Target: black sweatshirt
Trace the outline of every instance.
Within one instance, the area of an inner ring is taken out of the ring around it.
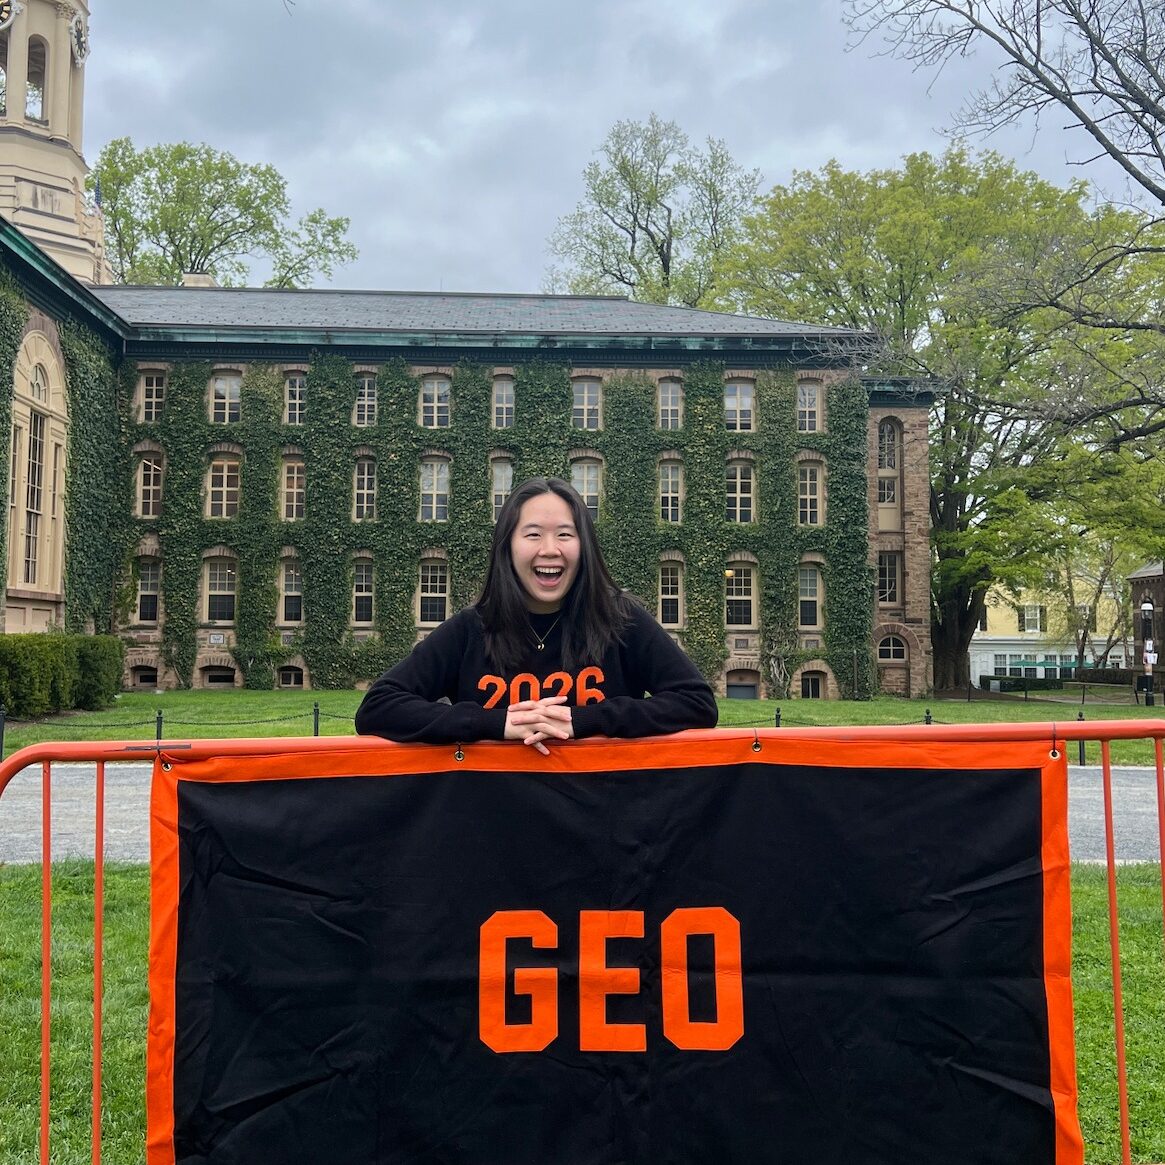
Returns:
[[[379,735],[398,742],[446,743],[504,739],[506,712],[511,703],[557,695],[567,695],[575,736],[639,737],[715,726],[719,712],[711,689],[690,660],[645,609],[636,605],[623,632],[623,643],[615,643],[596,664],[582,664],[569,673],[561,667],[562,628],[555,615],[531,615],[530,647],[517,672],[503,675],[486,657],[483,624],[475,607],[466,608],[438,627],[397,665],[381,676],[366,694],[356,716],[357,733]],[[545,647],[538,651],[536,635],[544,637]]]

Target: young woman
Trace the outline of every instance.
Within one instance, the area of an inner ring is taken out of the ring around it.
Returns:
[[[688,658],[648,612],[615,585],[602,558],[588,509],[570,484],[554,478],[533,478],[511,492],[495,526],[485,585],[478,601],[446,621],[415,647],[410,655],[375,681],[356,714],[356,731],[404,742],[448,743],[481,740],[518,740],[547,754],[547,742],[595,735],[633,737],[715,726],[718,711],[711,689]]]

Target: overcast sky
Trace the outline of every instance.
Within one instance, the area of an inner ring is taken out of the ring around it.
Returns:
[[[985,55],[949,68],[937,79],[861,47],[848,53],[839,0],[297,0],[90,0],[92,51],[86,66],[85,154],[89,161],[114,137],[129,136],[138,148],[161,142],[204,142],[248,162],[271,162],[284,174],[297,216],[317,207],[349,217],[360,260],[338,271],[331,287],[409,290],[538,292],[550,260],[545,243],[558,218],[572,211],[581,197],[581,172],[615,121],[657,115],[677,122],[694,141],[722,137],[739,163],[761,170],[765,189],[834,158],[850,170],[892,166],[908,151],[945,149],[942,130],[965,94],[996,63]],[[1082,156],[1083,142],[1052,119],[1035,134],[1030,126],[991,141],[990,146],[1061,184],[1085,175],[1067,159]]]

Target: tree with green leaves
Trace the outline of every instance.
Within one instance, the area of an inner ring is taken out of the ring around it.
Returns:
[[[585,196],[574,212],[560,220],[548,243],[551,251],[563,264],[549,273],[548,285],[578,293],[619,293],[646,302],[697,306],[711,294],[714,261],[732,243],[742,216],[754,206],[760,179],[759,171],[747,171],[733,160],[724,142],[709,137],[703,150],[692,146],[686,134],[674,122],[661,120],[653,113],[647,122],[620,121],[611,129],[599,150],[601,157],[587,165],[583,175]]]
[[[1038,128],[1040,118],[1051,116],[1080,131],[1078,160],[1083,166],[1107,158],[1147,210],[1136,214],[1111,209],[1094,217],[1092,235],[1051,245],[1056,262],[1014,272],[1013,286],[998,289],[1020,315],[1034,306],[1046,306],[1081,327],[1081,345],[1107,353],[1126,341],[1137,348],[1137,358],[1121,368],[1105,360],[1101,372],[1112,388],[1102,400],[1084,400],[1072,415],[1084,422],[1104,410],[1114,444],[1134,444],[1165,429],[1165,315],[1161,291],[1165,277],[1165,4],[1143,0],[1009,0],[1006,4],[974,0],[844,0],[843,11],[857,43],[879,39],[891,53],[919,67],[939,69],[949,60],[977,53],[995,67],[991,81],[969,95],[953,119],[956,132],[986,134],[1024,120]]]
[[[870,335],[866,361],[873,371],[929,378],[938,392],[931,425],[932,634],[936,687],[959,688],[968,682],[968,649],[989,588],[997,582],[1017,590],[1038,583],[1046,567],[1041,553],[1057,535],[1054,519],[1031,476],[1034,468],[1057,453],[1064,429],[1047,421],[1043,404],[1058,389],[1064,368],[1075,361],[1071,338],[1059,316],[1036,308],[1016,315],[994,293],[1014,267],[1034,268],[1055,242],[1087,221],[1084,186],[1061,189],[991,153],[974,157],[954,148],[939,159],[922,153],[907,157],[900,169],[853,173],[831,163],[819,172],[798,172],[788,186],[776,186],[743,226],[740,240],[719,262],[717,273],[725,303],[754,313],[845,326]]]
[[[174,285],[187,273],[207,273],[223,285],[237,285],[246,281],[254,264],[270,265],[266,286],[287,288],[307,285],[317,274],[330,279],[336,266],[355,260],[358,251],[346,238],[350,220],[316,209],[292,224],[285,179],[269,164],[248,164],[208,146],[183,143],[150,146],[138,152],[128,138],[118,138],[104,146],[89,177],[89,187],[100,199],[105,221],[107,251],[117,282]]]

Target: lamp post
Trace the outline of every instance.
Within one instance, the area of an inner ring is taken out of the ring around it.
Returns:
[[[1154,692],[1153,667],[1158,657],[1154,649],[1153,626],[1154,605],[1150,599],[1146,598],[1141,605],[1143,652],[1145,703],[1146,708],[1155,704]]]

